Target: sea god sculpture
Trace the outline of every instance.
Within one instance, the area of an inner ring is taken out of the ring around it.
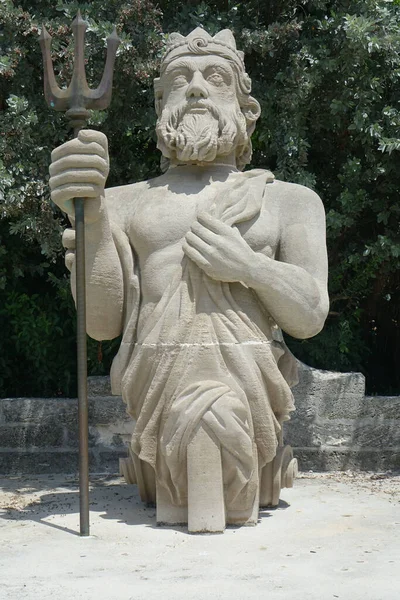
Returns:
[[[258,169],[241,172],[251,158],[251,137],[261,107],[250,94],[251,82],[231,31],[225,30],[212,37],[200,27],[185,37],[177,33],[170,35],[159,78],[155,80],[156,130],[164,174],[151,180],[105,190],[109,164],[106,136],[88,129],[53,151],[50,182],[53,201],[73,219],[73,197],[85,197],[86,238],[87,334],[100,341],[123,336],[111,373],[113,393],[122,395],[128,411],[136,422],[128,459],[121,459],[121,469],[128,482],[138,484],[142,500],[156,503],[158,523],[187,523],[190,532],[222,532],[226,524],[256,524],[259,506],[278,505],[280,488],[292,485],[297,465],[289,446],[282,446],[282,424],[294,409],[291,387],[296,381],[296,362],[284,343],[281,330],[297,338],[308,338],[320,332],[328,312],[325,218],[321,199],[308,188],[275,180],[270,171]],[[73,294],[75,289],[74,228],[66,230],[63,237]]]

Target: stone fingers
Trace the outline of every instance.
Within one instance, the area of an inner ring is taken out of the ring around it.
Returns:
[[[63,144],[52,151],[51,157],[53,163],[66,156],[73,154],[78,154],[97,155],[104,159],[108,160],[108,146],[107,137],[103,134],[101,132],[89,130],[83,130],[79,132],[78,137],[71,140]]]
[[[217,246],[219,242],[219,235],[210,230],[209,228],[204,226],[198,222],[196,222],[191,225],[191,231],[199,238],[208,244],[212,246]]]
[[[78,169],[96,169],[106,177],[109,169],[108,161],[98,155],[77,153],[75,154],[69,154],[55,161],[50,165],[49,170],[50,176],[54,177],[63,172]]]
[[[68,185],[83,184],[91,184],[98,187],[103,186],[105,179],[103,173],[102,173],[96,169],[84,169],[81,168],[77,169],[72,169],[51,177],[49,182],[51,191],[53,191]]]
[[[62,237],[62,243],[64,247],[68,250],[74,250],[75,248],[75,230],[71,228],[68,228],[64,230]]]
[[[73,266],[75,257],[75,230],[70,228],[64,230],[62,237],[62,244],[66,249],[65,260],[65,264],[68,270],[72,271]]]
[[[65,255],[65,265],[67,269],[71,272],[72,271],[75,259],[75,251],[67,250],[66,254]]]
[[[193,232],[191,230],[186,236],[185,240],[189,246],[193,247],[199,252],[203,254],[210,254],[213,249],[211,245],[205,241],[200,237]]]
[[[103,192],[103,188],[95,185],[83,183],[78,183],[74,184],[68,184],[59,186],[57,189],[51,192],[51,197],[54,203],[58,205],[62,204],[65,205],[71,203],[73,206],[73,198],[99,198]],[[66,210],[67,214],[74,214],[74,211]]]
[[[198,266],[204,270],[210,267],[210,264],[206,258],[197,249],[192,246],[185,240],[182,247],[184,252],[186,256],[195,262]]]
[[[105,190],[102,186],[98,186],[91,184],[75,183],[77,184],[68,184],[60,186],[52,191],[51,195],[53,202],[70,215],[74,215],[74,204],[73,199],[78,197],[95,199],[99,199]]]

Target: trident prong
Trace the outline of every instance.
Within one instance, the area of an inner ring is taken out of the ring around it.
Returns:
[[[111,100],[114,62],[120,41],[115,28],[112,33],[107,39],[107,56],[104,70],[100,84],[96,89],[91,90],[87,84],[84,60],[84,43],[87,24],[82,18],[79,10],[71,26],[74,36],[74,66],[71,81],[67,89],[61,89],[56,82],[51,55],[51,37],[44,25],[39,39],[42,51],[44,66],[44,83],[45,97],[48,105],[58,111],[65,111],[71,125],[75,128],[83,128],[89,116],[88,109],[103,109],[107,108]]]
[[[48,105],[56,110],[63,111],[68,110],[68,90],[59,88],[56,81],[51,56],[51,42],[52,38],[43,24],[41,33],[39,40],[42,51],[44,66],[44,89],[46,101]]]
[[[118,46],[120,42],[115,29],[107,41],[107,58],[100,85],[94,90],[89,89],[86,78],[84,59],[84,39],[87,26],[79,11],[72,25],[74,36],[74,66],[70,85],[65,89],[60,89],[56,82],[51,55],[51,37],[44,25],[39,39],[42,51],[44,64],[44,85],[45,97],[48,105],[58,111],[66,111],[66,115],[77,137],[80,129],[84,127],[89,116],[88,109],[105,109],[109,105],[111,98],[114,63]],[[74,198],[75,214],[75,236],[76,258],[75,262],[77,323],[78,404],[79,424],[79,476],[80,498],[80,532],[82,536],[89,536],[89,476],[87,366],[85,266],[85,243],[84,198]]]
[[[111,98],[113,74],[114,65],[117,49],[120,43],[120,39],[117,34],[116,27],[107,39],[107,50],[106,63],[100,84],[96,89],[90,92],[92,102],[91,107],[95,109],[104,109],[109,105]]]

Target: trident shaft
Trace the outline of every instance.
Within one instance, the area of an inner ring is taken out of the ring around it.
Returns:
[[[58,111],[64,111],[76,138],[81,129],[85,127],[91,109],[106,109],[111,100],[114,63],[117,49],[120,42],[115,29],[107,41],[107,57],[103,75],[100,84],[95,90],[91,90],[87,83],[84,62],[84,39],[87,26],[79,11],[72,25],[74,37],[74,67],[70,84],[67,89],[60,89],[55,78],[51,56],[51,38],[44,25],[39,39],[42,51],[44,64],[44,90],[46,100],[49,106]],[[84,198],[75,198],[76,272],[77,341],[79,436],[79,470],[80,492],[80,536],[89,536],[89,476],[88,431],[86,316],[85,261]]]

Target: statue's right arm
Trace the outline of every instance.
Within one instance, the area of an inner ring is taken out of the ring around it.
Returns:
[[[105,201],[105,184],[109,169],[109,160],[106,136],[98,131],[82,130],[76,138],[55,149],[52,154],[52,163],[50,167],[50,178],[51,196],[54,203],[67,213],[74,228],[74,213],[73,198],[82,196],[85,200],[85,237],[87,324],[87,333],[96,340],[114,339],[122,332],[123,304],[123,277],[121,265],[113,239],[110,222]],[[74,298],[76,297],[75,282],[75,229],[66,229],[63,236],[63,243],[66,248],[66,265],[71,273],[71,287]]]

